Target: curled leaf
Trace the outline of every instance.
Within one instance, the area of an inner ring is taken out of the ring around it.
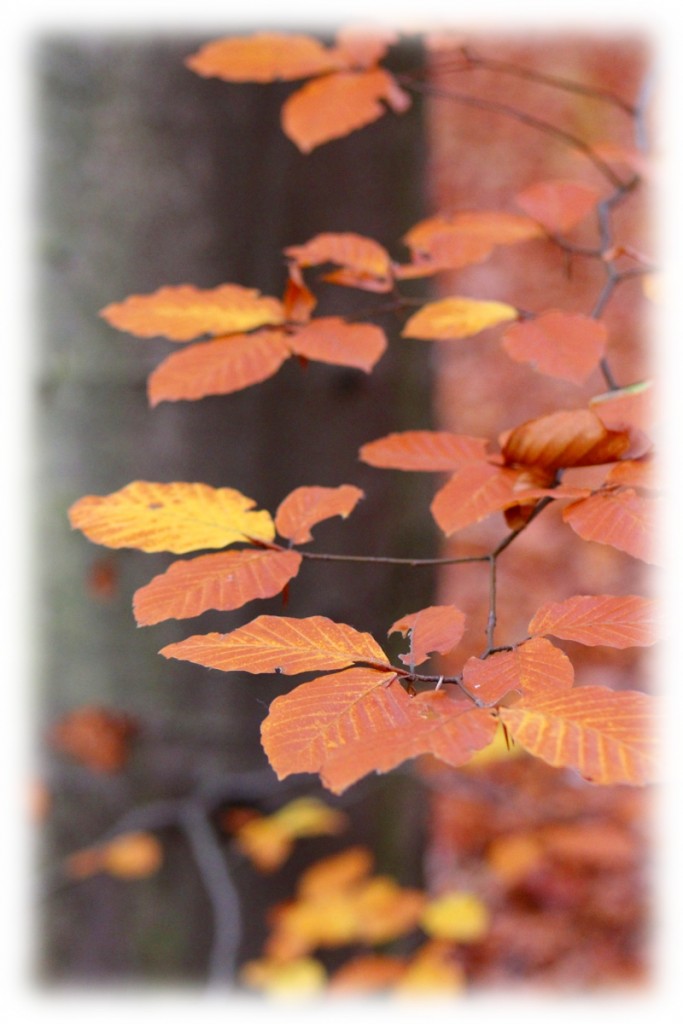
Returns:
[[[275,524],[278,533],[296,544],[304,543],[313,539],[310,530],[312,526],[333,516],[347,518],[356,505],[364,496],[363,491],[351,485],[342,485],[334,488],[322,487],[301,487],[296,489],[285,498],[276,511]]]

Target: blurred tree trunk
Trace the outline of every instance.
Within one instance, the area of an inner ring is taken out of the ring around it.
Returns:
[[[296,485],[354,483],[367,497],[347,522],[322,523],[317,532],[320,550],[419,556],[434,554],[435,536],[426,512],[431,492],[431,477],[376,472],[356,460],[361,443],[395,430],[430,426],[430,379],[426,345],[394,344],[372,376],[313,363],[305,371],[292,360],[273,379],[240,394],[148,409],[145,377],[170,346],[131,338],[110,329],[97,315],[102,307],[127,295],[185,282],[208,288],[229,280],[278,296],[285,280],[281,249],[324,231],[358,231],[391,246],[422,214],[423,157],[419,110],[382,122],[303,157],[280,132],[279,107],[290,86],[238,87],[193,75],[182,62],[204,39],[98,36],[42,37],[35,46],[39,339],[34,436],[38,499],[36,585],[41,600],[40,709],[42,737],[55,719],[81,704],[96,703],[127,711],[139,719],[142,731],[129,770],[118,776],[98,776],[63,757],[45,756],[53,804],[44,851],[46,865],[95,840],[128,808],[154,799],[185,795],[198,780],[265,765],[258,732],[268,702],[289,685],[249,676],[226,676],[158,657],[158,648],[195,630],[194,621],[136,630],[131,611],[132,593],[168,564],[171,558],[124,551],[108,555],[68,529],[66,510],[81,495],[108,493],[135,479],[198,481],[237,488],[270,510]],[[181,980],[204,977],[211,932],[206,897],[182,840],[165,835],[166,859],[161,875],[145,884],[96,879],[53,895],[43,913],[43,975],[53,980]],[[307,565],[292,587],[288,615],[324,614],[382,637],[395,617],[430,602],[433,579],[425,569],[408,577],[390,568]],[[419,862],[419,807],[401,779],[370,786],[356,811],[358,835],[379,845],[385,868],[409,876]],[[195,628],[225,631],[261,613],[282,610],[279,599],[225,615],[208,613]],[[324,312],[371,307],[373,296],[348,291]],[[114,594],[87,585],[101,566],[114,572]],[[251,923],[244,946],[253,956],[259,932]],[[248,906],[258,908],[266,897],[251,893]]]

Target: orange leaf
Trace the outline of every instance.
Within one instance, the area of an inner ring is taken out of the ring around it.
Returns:
[[[618,463],[610,469],[605,478],[605,483],[612,483],[621,485],[651,489],[657,489],[658,483],[654,473],[654,464],[651,456],[646,456],[641,458],[632,460],[626,460]]]
[[[374,862],[372,853],[366,848],[361,846],[354,846],[315,862],[301,874],[297,886],[298,895],[309,899],[317,899],[330,893],[346,891],[371,874]]]
[[[327,990],[329,994],[336,996],[358,995],[382,992],[392,988],[405,972],[406,958],[381,954],[362,954],[342,964],[331,977]]]
[[[634,691],[615,691],[599,686],[583,686],[560,693],[535,693],[510,708],[500,708],[499,715],[515,741],[530,753],[555,766],[573,768],[589,781],[601,784],[627,784],[642,785],[654,780],[653,730],[655,703],[647,694]]]
[[[439,214],[419,222],[402,239],[410,249],[413,263],[400,268],[400,276],[411,276],[410,272],[424,266],[426,271],[432,273],[440,269],[455,269],[482,261],[488,257],[496,246],[515,243],[543,235],[542,231],[535,222],[523,216],[493,211],[465,211],[449,216]]]
[[[54,747],[95,771],[112,773],[120,771],[126,765],[130,752],[130,742],[138,730],[136,722],[130,716],[95,706],[85,705],[75,709],[55,723],[49,733],[50,742]]]
[[[102,872],[127,880],[148,877],[158,871],[164,858],[160,842],[148,832],[131,832],[118,836],[106,844],[85,849],[72,854],[66,859],[64,870],[68,877],[81,880]]]
[[[466,615],[454,606],[433,606],[402,617],[391,626],[388,633],[399,632],[404,636],[410,634],[410,653],[398,655],[406,665],[414,666],[422,663],[433,653],[447,653],[458,644],[464,634]]]
[[[232,393],[260,382],[275,374],[291,353],[281,332],[267,330],[256,334],[240,334],[192,345],[167,357],[151,374],[148,381],[148,393],[150,404],[156,407],[161,401],[194,400],[207,396]]]
[[[346,815],[329,807],[321,801],[313,797],[302,797],[289,803],[272,815],[251,817],[236,830],[235,843],[259,870],[266,872],[274,871],[282,865],[290,854],[296,839],[316,836],[337,834],[345,828],[348,822]]]
[[[567,640],[572,640],[589,646],[604,645],[621,649],[633,646],[649,646],[658,640],[657,620],[655,614],[656,602],[635,595],[623,596],[598,595],[594,596],[576,596],[561,602],[550,602],[539,608],[529,625],[529,633],[541,636],[549,634]]]
[[[343,485],[336,487],[300,487],[291,492],[282,502],[276,511],[275,524],[278,533],[296,544],[304,543],[313,539],[309,528],[324,520],[338,515],[346,519],[359,500],[364,497],[364,492],[351,485]]]
[[[461,764],[492,740],[497,725],[488,712],[451,699],[442,690],[421,694],[411,699],[397,682],[392,682],[392,673],[353,667],[345,672],[312,680],[275,699],[262,726],[262,742],[270,762],[279,778],[302,771],[319,772],[324,786],[338,794],[369,772],[387,772],[406,759],[430,752],[450,764]]]
[[[609,431],[597,416],[588,410],[573,410],[559,412],[525,422],[507,433],[501,439],[502,452],[508,464],[524,464],[551,470],[566,467],[595,465],[615,461],[627,451],[631,443],[628,431]]]
[[[573,503],[564,509],[563,518],[579,536],[586,540],[607,544],[649,563],[657,562],[658,558],[653,553],[653,537],[656,524],[656,505],[653,500],[638,495],[633,489],[614,491],[609,490],[598,492],[585,499]]]
[[[357,284],[362,287],[367,278],[377,286],[374,290],[389,290],[392,286],[391,261],[388,252],[376,241],[354,233],[324,233],[316,236],[303,245],[291,246],[284,250],[286,255],[302,268],[328,263],[338,264],[348,272],[347,278],[342,278],[340,283]]]
[[[475,895],[469,892],[451,891],[442,894],[425,905],[420,921],[420,926],[428,935],[438,939],[446,939],[454,942],[465,943],[477,942],[485,936],[490,926],[490,915],[484,903]]]
[[[643,381],[625,388],[595,396],[591,399],[589,404],[605,425],[611,429],[622,429],[628,426],[633,426],[645,431],[651,430],[659,408],[651,381]]]
[[[275,535],[275,527],[268,511],[251,511],[256,502],[232,488],[217,489],[200,483],[156,483],[137,481],[107,496],[87,496],[78,500],[68,511],[72,527],[79,529],[92,541],[112,548],[133,547],[147,552],[168,551],[179,554],[204,548],[221,548],[237,542],[258,541],[271,542]]]
[[[547,493],[545,489],[518,488],[519,476],[516,471],[499,467],[482,462],[472,462],[462,466],[446,484],[437,493],[431,504],[431,511],[436,522],[447,536],[498,511],[517,504],[525,497],[543,496]]]
[[[258,291],[233,284],[225,284],[212,289],[199,289],[191,285],[164,287],[151,294],[130,296],[121,303],[111,304],[102,310],[100,315],[112,326],[141,337],[163,336],[174,341],[187,341],[205,334],[216,335],[238,333],[269,325],[281,325],[284,321],[284,309],[276,298],[262,296]]]
[[[326,974],[324,966],[317,960],[311,957],[300,956],[292,959],[264,958],[245,962],[240,969],[240,979],[243,984],[252,989],[261,991],[270,997],[280,999],[293,999],[298,1003],[301,999],[320,995],[326,986]]]
[[[277,80],[294,80],[325,73],[346,65],[342,55],[327,48],[316,39],[303,35],[271,33],[265,32],[246,37],[230,37],[208,43],[186,60],[186,66],[203,77],[216,77],[233,82],[269,82]]]
[[[515,308],[504,303],[457,297],[452,297],[425,304],[420,310],[408,319],[401,332],[402,336],[430,340],[440,340],[461,339],[475,335],[488,328],[516,318],[518,314]]]
[[[528,362],[541,373],[582,384],[597,366],[604,353],[608,330],[600,321],[578,314],[570,314],[557,310],[551,310],[537,317],[514,325],[504,333],[502,340],[503,347],[509,356],[519,362]]]
[[[464,968],[455,955],[452,943],[440,940],[433,940],[423,944],[413,956],[403,975],[398,981],[393,991],[398,997],[411,999],[435,997],[448,998],[465,990],[467,981]]]
[[[243,671],[253,673],[281,672],[291,674],[316,670],[337,669],[359,662],[386,665],[386,655],[369,634],[360,633],[348,625],[340,624],[321,616],[298,619],[279,616],[263,615],[227,634],[210,633],[191,637],[163,648],[160,654],[227,671]]]
[[[142,626],[155,624],[170,618],[182,619],[197,616],[210,609],[225,611],[236,609],[253,600],[269,598],[281,592],[289,581],[297,575],[302,559],[297,552],[255,548],[205,555],[192,559],[173,563],[164,573],[153,578],[150,583],[136,591],[133,604],[136,621]]]
[[[453,434],[443,431],[415,430],[394,433],[363,445],[359,453],[360,459],[370,465],[381,468],[430,472],[453,471],[466,462],[486,460],[487,439]]]
[[[282,107],[282,124],[284,132],[302,152],[309,152],[321,144],[340,137],[375,121],[387,111],[382,101],[397,113],[403,113],[410,105],[410,98],[397,84],[393,76],[383,69],[378,68],[373,70],[340,72],[311,81],[288,98]]]
[[[287,323],[302,324],[309,322],[313,310],[317,304],[317,299],[306,285],[300,267],[295,263],[288,263],[288,278],[283,297],[283,306]]]
[[[291,349],[295,354],[326,363],[357,368],[369,373],[386,349],[386,339],[382,330],[375,325],[357,323],[349,324],[339,317],[321,317],[313,320],[308,324],[287,335],[287,341]]]
[[[517,195],[515,200],[522,210],[552,233],[562,233],[571,229],[596,207],[600,199],[600,192],[595,188],[582,182],[557,180],[541,182],[532,185]]]
[[[497,704],[505,695],[512,691],[530,694],[556,693],[572,687],[574,676],[573,667],[565,654],[545,639],[535,638],[520,645],[512,651],[498,652],[484,659],[472,657],[465,664],[463,671],[463,681],[468,692],[489,705]]]

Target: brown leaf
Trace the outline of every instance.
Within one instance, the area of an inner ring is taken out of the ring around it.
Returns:
[[[203,77],[216,77],[233,82],[271,82],[277,80],[294,80],[325,73],[347,65],[342,52],[329,49],[316,39],[305,35],[264,32],[245,37],[229,37],[208,43],[186,60],[186,66]]]
[[[589,497],[571,504],[564,509],[563,518],[579,536],[586,540],[610,545],[634,557],[650,563],[658,563],[658,557],[653,549],[657,507],[655,501],[638,495],[633,489],[615,491],[609,490],[597,492]]]
[[[578,314],[570,314],[557,310],[551,310],[531,319],[515,324],[504,333],[502,340],[503,347],[509,356],[519,362],[528,362],[539,372],[579,384],[583,383],[598,365],[604,353],[607,336],[607,330],[603,323],[592,318]]]
[[[601,195],[597,189],[582,182],[553,180],[533,184],[516,196],[516,202],[522,210],[552,233],[563,233],[574,227],[597,206]]]
[[[280,616],[263,615],[227,634],[210,633],[191,637],[163,648],[160,654],[227,671],[243,671],[257,674],[272,672],[291,674],[319,670],[344,668],[357,662],[386,666],[386,655],[369,634],[359,632],[347,625],[338,623],[321,616],[297,619]]]
[[[539,608],[529,624],[529,634],[541,636],[549,634],[562,639],[575,641],[590,646],[605,645],[621,649],[636,646],[647,646],[657,642],[659,632],[655,602],[636,595],[622,596],[598,595],[594,596],[575,596],[560,602],[550,602]]]
[[[162,574],[153,578],[149,584],[137,590],[134,596],[134,613],[138,625],[151,625],[170,618],[182,619],[197,616],[210,609],[225,611],[236,609],[253,600],[269,598],[281,592],[289,581],[297,575],[303,559],[297,552],[255,548],[248,548],[243,550],[212,554],[174,563]]]
[[[609,431],[596,415],[588,410],[571,410],[558,412],[525,422],[507,433],[501,438],[502,452],[508,464],[523,464],[550,470],[567,467],[595,465],[616,461],[627,451],[632,441],[627,431]]]
[[[408,615],[403,616],[392,625],[387,633],[400,632],[403,636],[410,635],[410,653],[398,655],[405,665],[415,666],[425,661],[434,653],[447,653],[458,644],[464,633],[466,617],[464,613],[454,606],[433,606]]]
[[[275,524],[278,533],[296,544],[301,544],[313,539],[310,528],[320,522],[334,516],[347,518],[356,505],[364,496],[364,492],[351,485],[343,485],[336,487],[300,487],[291,492],[282,502],[276,511]]]
[[[261,382],[275,374],[290,355],[284,333],[267,330],[253,334],[239,334],[206,342],[196,343],[170,355],[157,366],[148,379],[148,396],[152,408],[163,401],[196,400],[210,395],[229,394]]]
[[[454,434],[444,431],[415,430],[394,433],[363,445],[359,453],[360,459],[370,465],[381,468],[432,472],[453,471],[469,461],[484,461],[487,457],[486,449],[489,443],[486,439]]]
[[[174,341],[187,341],[205,334],[216,335],[241,333],[265,326],[281,325],[284,321],[284,309],[277,299],[263,296],[256,290],[233,284],[225,284],[212,289],[200,289],[190,285],[163,287],[151,294],[130,296],[122,302],[108,305],[99,314],[112,326],[141,337],[163,336]]]
[[[304,324],[310,321],[312,312],[317,304],[317,299],[306,285],[300,267],[291,261],[288,265],[288,278],[283,297],[283,306],[287,322],[293,324]]]
[[[287,341],[292,352],[300,356],[330,364],[356,368],[369,373],[386,350],[386,339],[383,331],[375,325],[356,323],[349,324],[339,317],[320,317],[287,335]]]
[[[376,120],[386,112],[385,104],[398,113],[404,112],[410,105],[410,97],[400,89],[395,80],[386,70],[378,68],[374,70],[339,72],[312,81],[298,90],[285,101],[282,110],[282,124],[285,134],[306,154],[323,143],[341,137]]]
[[[505,303],[456,297],[452,297],[427,303],[408,319],[401,332],[403,337],[431,340],[457,340],[475,335],[488,328],[517,318],[518,313],[515,308]]]
[[[121,771],[128,761],[131,741],[138,731],[137,723],[129,715],[90,705],[84,705],[73,710],[53,725],[49,733],[50,742],[57,749],[97,772],[113,773]]]

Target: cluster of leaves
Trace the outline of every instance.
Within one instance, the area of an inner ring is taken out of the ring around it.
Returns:
[[[515,196],[519,212],[462,210],[422,220],[403,237],[411,258],[402,264],[372,238],[350,233],[324,233],[285,250],[289,277],[281,300],[229,282],[211,290],[182,285],[133,296],[102,311],[109,324],[138,336],[193,343],[162,361],[149,378],[150,404],[231,393],[271,377],[290,356],[371,371],[388,346],[382,329],[357,319],[313,315],[317,302],[309,270],[323,266],[325,282],[387,296],[381,311],[410,312],[401,329],[402,338],[440,342],[461,341],[501,326],[503,351],[538,372],[579,385],[600,370],[610,387],[584,408],[566,409],[513,425],[495,440],[419,429],[369,441],[360,451],[361,460],[378,468],[450,474],[432,501],[431,514],[446,538],[500,511],[511,530],[493,551],[450,561],[480,562],[489,568],[494,594],[496,557],[552,502],[566,502],[561,518],[580,538],[611,546],[637,559],[653,562],[652,442],[643,428],[642,406],[651,393],[648,381],[617,388],[606,360],[610,336],[597,308],[589,315],[552,308],[530,312],[503,302],[457,295],[426,302],[402,294],[401,283],[483,262],[497,249],[541,239],[572,251],[564,236],[592,214],[601,226],[601,244],[590,252],[609,270],[601,308],[618,282],[644,268],[622,270],[620,260],[632,250],[614,245],[604,229],[606,211],[638,185],[638,174],[624,181],[585,145],[609,186],[604,191],[580,180],[540,181]],[[428,753],[455,767],[492,743],[500,725],[509,739],[552,765],[570,767],[592,782],[643,784],[653,778],[653,699],[643,693],[590,685],[576,686],[569,656],[546,638],[617,648],[654,643],[657,632],[653,602],[637,595],[581,594],[537,609],[525,637],[503,647],[494,644],[495,607],[492,601],[486,648],[452,677],[415,671],[431,656],[453,652],[468,625],[456,606],[434,606],[403,615],[388,630],[409,637],[409,650],[396,667],[372,636],[319,615],[303,619],[264,615],[226,634],[196,635],[164,647],[161,654],[225,671],[291,674],[325,672],[275,699],[262,726],[262,744],[279,778],[300,772],[319,773],[325,786],[338,794],[369,772],[386,772],[406,760]],[[209,609],[228,611],[286,591],[305,559],[327,556],[303,550],[315,525],[332,516],[348,516],[364,494],[354,485],[298,487],[283,499],[273,516],[239,491],[194,483],[137,481],[110,495],[82,497],[70,510],[70,522],[95,543],[152,552],[213,552],[175,563],[135,594],[134,613],[140,626],[196,616]],[[282,112],[285,133],[304,151],[367,124],[385,112],[380,100],[399,113],[408,107],[408,95],[380,63],[391,39],[341,34],[330,48],[309,37],[265,34],[211,43],[187,61],[195,72],[232,81],[313,80],[288,98]]]

